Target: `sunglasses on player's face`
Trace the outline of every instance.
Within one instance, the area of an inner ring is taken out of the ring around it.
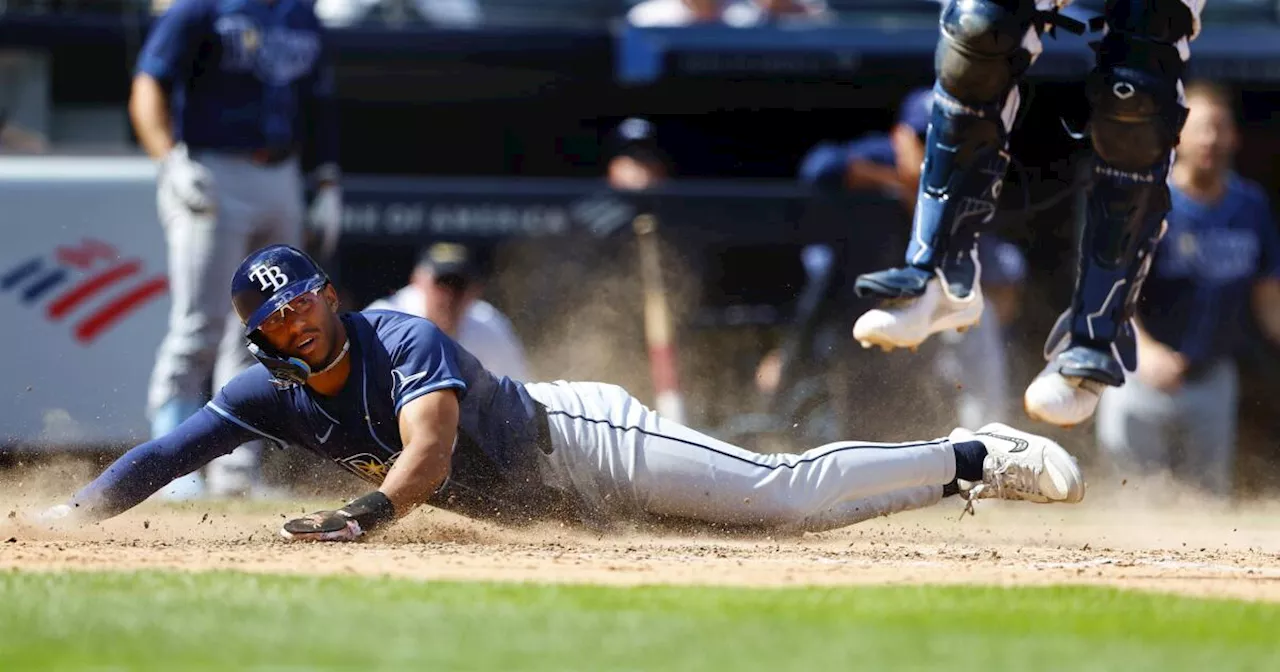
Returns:
[[[274,312],[261,323],[260,328],[264,333],[278,332],[286,326],[286,312],[292,312],[301,317],[310,316],[323,301],[323,298],[319,296],[321,289],[316,289],[305,293],[285,304],[278,310]]]

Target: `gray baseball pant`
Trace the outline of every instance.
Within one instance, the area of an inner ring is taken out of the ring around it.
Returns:
[[[1107,389],[1101,397],[1096,420],[1097,437],[1102,448],[1118,468],[1133,476],[1150,476],[1165,472],[1216,495],[1227,496],[1231,493],[1237,433],[1238,373],[1233,360],[1224,358],[1195,380],[1187,381],[1181,389],[1168,393],[1151,387],[1131,375],[1122,387]]]
[[[254,362],[247,349],[240,322],[230,308],[230,289],[234,271],[250,252],[269,243],[302,244],[304,195],[302,178],[296,158],[271,166],[258,165],[241,156],[193,149],[191,159],[208,170],[213,179],[214,213],[194,213],[159,184],[157,206],[167,243],[171,301],[168,330],[158,350],[149,388],[148,411],[154,436],[165,435],[202,406],[210,395],[210,382],[214,392]],[[261,448],[260,442],[253,442],[215,461],[208,466],[209,488],[216,494],[223,480],[229,487],[241,488],[257,479]]]
[[[590,516],[602,521],[635,519],[653,515],[728,525],[757,526],[795,532],[818,532],[847,526],[873,518],[938,504],[945,485],[955,479],[956,459],[949,439],[892,444],[851,441],[831,443],[800,454],[759,454],[726,443],[659,416],[619,386],[601,383],[557,381],[524,385],[531,396],[546,407],[553,451],[542,457],[543,479],[550,486],[579,494]]]

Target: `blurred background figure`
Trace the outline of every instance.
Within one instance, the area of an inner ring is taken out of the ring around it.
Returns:
[[[47,151],[47,142],[41,133],[26,127],[20,118],[23,112],[37,96],[34,89],[38,88],[38,65],[29,53],[21,50],[0,50],[0,153],[29,154],[39,154]]]
[[[289,4],[277,11],[265,0],[251,0],[243,7],[207,0],[175,0],[154,24],[137,60],[128,109],[140,145],[158,165],[157,206],[167,245],[171,303],[168,330],[158,350],[149,393],[148,412],[155,438],[167,434],[203,406],[212,393],[253,363],[239,320],[227,306],[226,293],[236,268],[250,251],[271,242],[302,246],[306,187],[300,157],[307,139],[305,119],[314,127],[316,195],[310,212],[313,223],[329,233],[322,258],[332,255],[341,213],[336,114],[332,75],[323,45],[323,29],[309,2]],[[260,476],[261,442],[254,442],[210,463],[203,477],[196,471],[160,492],[171,498],[243,496],[263,491]],[[225,45],[221,51],[201,48],[210,42]]]
[[[614,132],[608,144],[611,150],[606,169],[607,180],[612,188],[627,191],[641,191],[653,187],[671,177],[673,169],[670,158],[662,151],[657,141],[655,124],[645,118],[632,117],[621,122]]]
[[[634,26],[647,28],[660,27],[674,27],[723,22],[727,3],[722,0],[643,0],[631,7],[626,16],[627,22]]]
[[[952,332],[943,336],[934,365],[941,381],[956,389],[956,420],[960,426],[972,427],[1009,418],[1012,402],[1008,387],[1008,360],[1005,329],[1018,315],[1027,262],[1018,247],[988,232],[979,237],[978,259],[982,266],[982,287],[986,300],[982,322],[963,335]],[[915,207],[933,98],[932,89],[924,88],[911,92],[901,103],[897,122],[888,133],[870,133],[847,143],[823,142],[812,149],[803,160],[799,173],[802,181],[824,190],[878,190],[899,201],[909,214]]]
[[[1224,498],[1232,492],[1237,435],[1238,375],[1233,357],[1250,304],[1261,332],[1272,343],[1280,346],[1280,240],[1263,187],[1235,173],[1233,163],[1240,141],[1232,96],[1223,88],[1202,81],[1185,87],[1189,112],[1171,175],[1172,207],[1138,306],[1138,367],[1121,388],[1109,388],[1101,398],[1095,427],[1101,447],[1127,477],[1168,473],[1184,483]]]
[[[737,27],[751,27],[777,22],[823,22],[832,21],[836,18],[828,9],[825,0],[737,0],[729,5],[724,11],[723,20],[729,25]]]
[[[402,24],[416,19],[435,27],[458,28],[476,27],[483,22],[483,14],[478,0],[315,0],[315,10],[318,17],[329,27],[351,27],[372,19],[376,15],[390,24]]]
[[[493,305],[483,299],[485,284],[482,272],[474,251],[463,245],[455,243],[436,243],[425,249],[412,273],[409,284],[388,297],[374,301],[366,309],[393,310],[429,319],[479,359],[482,364],[496,375],[523,381],[530,380],[525,351],[509,319]]]

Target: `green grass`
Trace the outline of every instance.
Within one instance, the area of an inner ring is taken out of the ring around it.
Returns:
[[[807,588],[797,589],[631,588],[418,582],[386,579],[281,577],[230,573],[0,573],[0,670],[368,670],[801,670],[817,672],[844,670],[1125,670],[1280,670],[1280,605],[1198,600],[1095,588],[1006,589],[961,587]]]

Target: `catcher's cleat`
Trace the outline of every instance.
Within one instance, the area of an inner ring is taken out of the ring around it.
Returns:
[[[975,433],[962,429],[954,430],[950,436],[951,442],[980,440],[989,451],[983,465],[983,479],[963,493],[970,503],[976,499],[993,498],[1040,503],[1077,503],[1083,500],[1086,488],[1085,480],[1075,458],[1055,442],[1047,438],[1020,431],[999,423],[992,423],[981,428]]]
[[[940,268],[931,273],[915,268],[906,268],[864,275],[858,279],[860,294],[886,296],[881,305],[868,311],[858,318],[853,329],[853,338],[866,348],[876,345],[887,351],[896,348],[908,348],[913,351],[931,335],[948,330],[965,330],[977,324],[983,314],[984,301],[979,283],[974,283],[965,296],[959,296]],[[890,288],[881,283],[890,274],[904,275],[908,273],[916,277],[911,279],[919,282],[918,289],[902,285]]]
[[[1030,384],[1024,394],[1024,408],[1029,418],[1063,427],[1073,427],[1093,417],[1103,391],[1109,386],[1119,386],[1124,383],[1125,375],[1121,362],[1112,352],[1081,345],[1073,345],[1054,355],[1044,370]]]

